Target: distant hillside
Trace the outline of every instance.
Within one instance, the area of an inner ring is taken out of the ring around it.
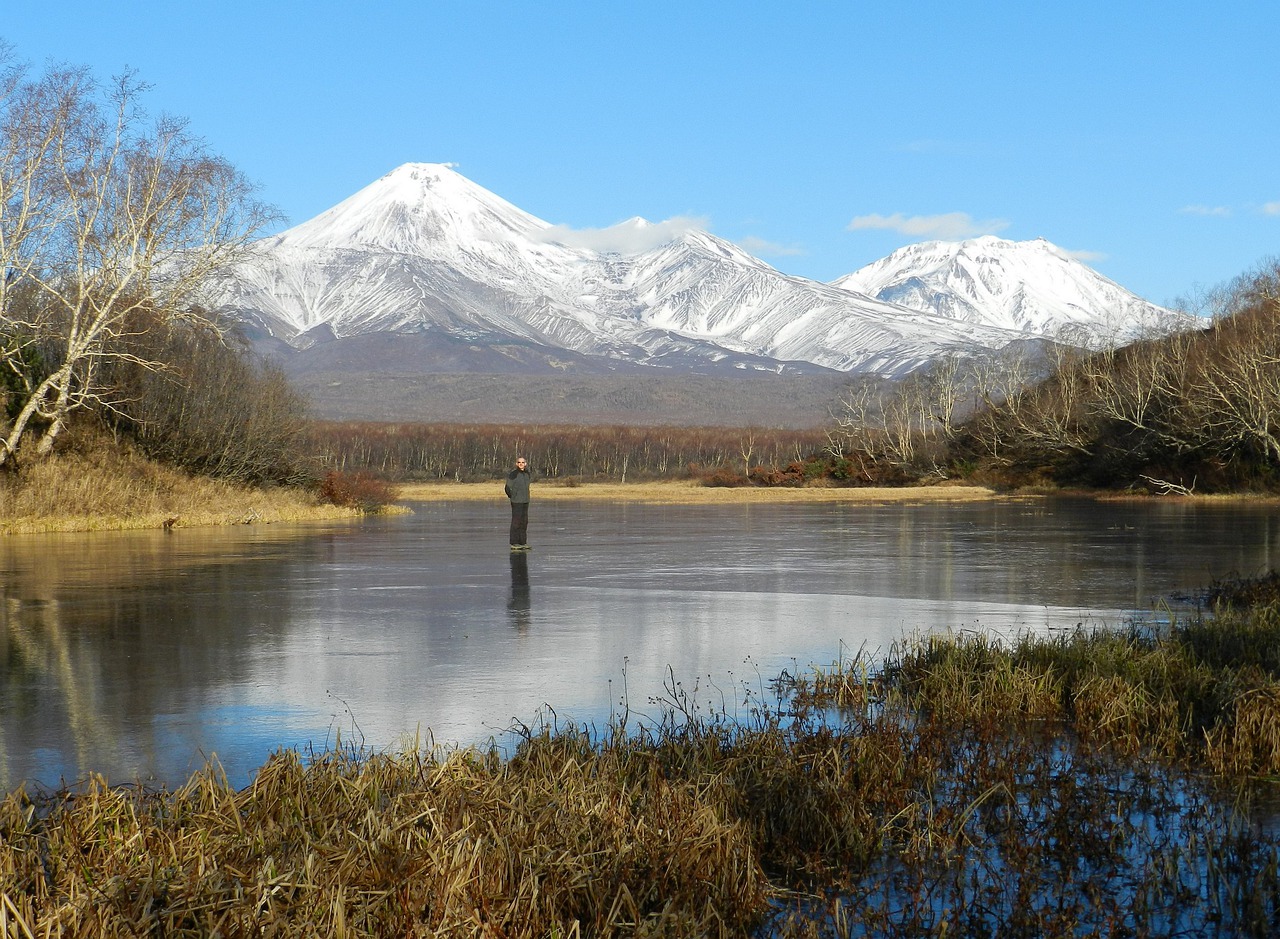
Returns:
[[[829,420],[828,406],[833,403],[848,379],[843,376],[771,376],[729,378],[691,375],[678,378],[640,374],[559,376],[461,373],[430,375],[385,375],[315,371],[293,377],[296,388],[311,400],[317,417],[336,420],[557,424],[630,424],[684,426],[758,426],[803,428],[824,426]]]

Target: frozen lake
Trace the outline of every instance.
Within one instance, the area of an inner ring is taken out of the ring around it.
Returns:
[[[951,629],[1046,630],[1124,620],[1179,591],[1201,588],[1216,578],[1263,573],[1275,565],[1280,529],[1272,508],[1052,499],[952,505],[658,506],[580,502],[534,502],[528,556],[507,552],[505,502],[418,503],[412,515],[335,524],[17,537],[0,541],[5,603],[0,638],[0,788],[71,783],[96,770],[115,782],[151,779],[174,785],[216,753],[234,783],[243,783],[274,748],[353,740],[379,750],[419,741],[481,743],[550,705],[561,718],[604,722],[625,696],[632,714],[648,712],[669,671],[709,706],[734,708],[743,683],[758,689],[782,670],[829,664],[842,652],[883,651],[906,634]]]

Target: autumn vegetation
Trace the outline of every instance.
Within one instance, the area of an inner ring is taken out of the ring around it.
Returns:
[[[539,474],[545,478],[582,481],[611,480],[620,482],[705,476],[724,470],[743,479],[758,468],[798,464],[821,450],[827,438],[824,431],[765,428],[606,426],[545,426],[328,422],[317,422],[312,426],[313,448],[327,465],[349,472],[365,470],[399,481],[453,480],[467,482],[494,479],[507,471],[516,454],[526,454]]]
[[[1205,327],[1142,340],[1122,347],[1093,350],[1054,344],[1034,355],[1024,347],[966,361],[947,361],[890,389],[854,385],[837,411],[838,450],[864,467],[895,466],[913,477],[957,476],[1003,486],[1046,485],[1172,493],[1273,490],[1280,481],[1280,309],[1280,263],[1270,262],[1207,295]]]

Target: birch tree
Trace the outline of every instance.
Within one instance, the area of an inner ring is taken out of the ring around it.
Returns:
[[[9,463],[27,438],[36,438],[30,450],[37,458],[49,454],[72,412],[86,406],[127,411],[129,401],[117,398],[101,378],[110,360],[130,361],[152,370],[165,363],[140,357],[129,340],[137,334],[182,320],[217,333],[217,319],[200,309],[201,289],[213,271],[232,261],[270,216],[242,175],[189,132],[184,121],[172,117],[148,118],[139,105],[145,88],[129,73],[103,87],[83,68],[53,68],[34,76],[5,57],[0,87],[0,353],[9,392],[4,424],[0,424],[0,466]]]

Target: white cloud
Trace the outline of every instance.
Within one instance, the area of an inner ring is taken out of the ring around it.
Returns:
[[[748,236],[738,241],[738,245],[751,254],[758,256],[797,256],[802,255],[806,252],[800,247],[782,245],[753,236]]]
[[[1060,249],[1064,255],[1081,262],[1096,262],[1106,260],[1108,255],[1102,252],[1087,250],[1080,250]]]
[[[709,226],[706,218],[677,216],[661,222],[653,223],[638,217],[627,220],[606,228],[592,228],[576,229],[563,225],[553,226],[542,233],[542,240],[604,253],[639,254],[677,239],[689,231],[704,230]]]
[[[1008,227],[1009,222],[1003,219],[975,220],[967,213],[956,212],[930,216],[905,216],[902,212],[888,216],[873,214],[855,217],[847,226],[847,230],[889,230],[913,237],[929,237],[941,239],[961,239],[996,233]]]
[[[1180,214],[1185,214],[1209,217],[1229,217],[1232,213],[1230,207],[1222,206],[1188,205],[1179,210]]]
[[[1263,214],[1270,215],[1280,215],[1280,201],[1265,203],[1262,207]]]

